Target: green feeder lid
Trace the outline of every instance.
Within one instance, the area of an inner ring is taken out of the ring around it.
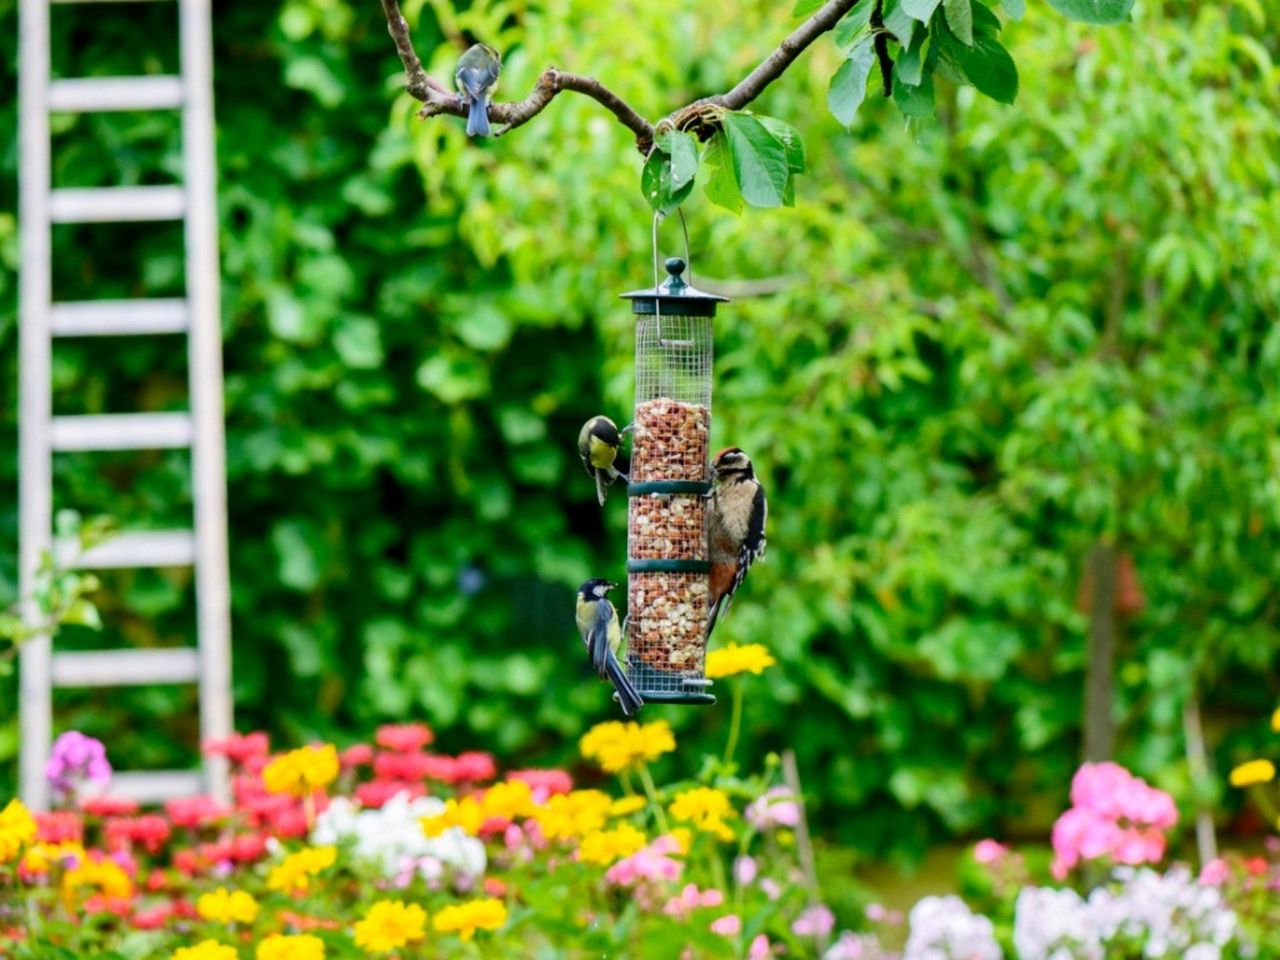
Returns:
[[[706,293],[692,287],[681,277],[687,267],[686,260],[679,258],[669,258],[664,262],[669,278],[657,288],[648,288],[625,293],[620,296],[632,301],[633,313],[639,315],[653,315],[659,312],[663,316],[711,317],[715,315],[717,302],[729,302],[727,297]]]

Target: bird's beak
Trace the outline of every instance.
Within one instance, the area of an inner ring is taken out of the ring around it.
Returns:
[[[635,422],[632,422],[620,430],[620,435],[625,435],[634,431],[636,426]]]
[[[606,584],[609,590],[617,589],[618,584],[610,582]]]

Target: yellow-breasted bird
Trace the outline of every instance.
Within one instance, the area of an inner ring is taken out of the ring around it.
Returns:
[[[477,43],[466,50],[459,59],[455,73],[455,83],[469,106],[466,132],[468,136],[489,136],[491,132],[488,116],[488,106],[490,98],[497,84],[501,68],[501,58],[495,48],[483,43]]]
[[[622,631],[617,612],[607,595],[616,585],[604,579],[596,578],[584,582],[577,593],[576,623],[593,667],[601,679],[610,681],[615,688],[624,715],[630,717],[643,707],[643,699],[621,667],[617,654],[622,642]]]
[[[716,482],[711,493],[708,521],[708,540],[710,565],[710,609],[708,635],[725,612],[754,561],[764,557],[766,545],[767,502],[763,488],[757,479],[750,458],[739,448],[731,447],[718,452],[712,463]]]
[[[578,449],[585,469],[595,480],[599,505],[604,506],[608,487],[616,478],[628,479],[613,466],[621,445],[621,435],[615,423],[606,416],[598,415],[587,421],[581,428],[578,439]]]

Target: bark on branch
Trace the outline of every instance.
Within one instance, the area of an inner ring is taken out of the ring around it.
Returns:
[[[674,125],[684,127],[694,120],[698,132],[705,132],[707,109],[740,110],[761,95],[771,82],[779,77],[810,44],[833,27],[860,0],[829,0],[793,32],[745,78],[725,94],[702,99],[673,111],[667,117]],[[640,152],[648,153],[657,129],[622,98],[597,80],[548,67],[541,75],[530,94],[522,100],[489,104],[489,121],[502,126],[495,135],[501,135],[530,121],[547,107],[561,91],[572,91],[592,98],[610,111],[621,124],[633,133]],[[389,31],[406,72],[408,93],[425,104],[418,113],[422,118],[444,114],[466,117],[467,109],[464,100],[428,75],[412,45],[407,23],[400,10],[398,0],[381,0]]]

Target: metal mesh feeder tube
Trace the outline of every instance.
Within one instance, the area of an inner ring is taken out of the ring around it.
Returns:
[[[711,487],[708,464],[711,409],[713,343],[712,324],[717,304],[727,298],[697,291],[684,280],[686,261],[675,258],[665,261],[668,277],[660,286],[626,293],[636,318],[636,388],[629,492],[628,543],[628,671],[646,702],[698,704],[714,703],[705,674],[706,629],[709,612],[709,567],[706,496]]]

